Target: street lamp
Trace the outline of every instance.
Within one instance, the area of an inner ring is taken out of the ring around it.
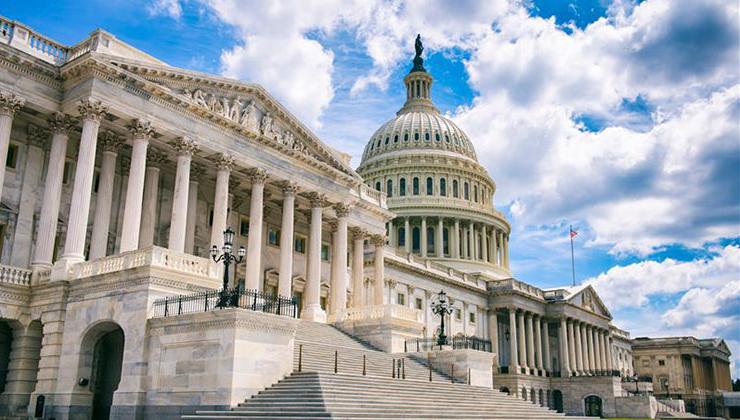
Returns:
[[[224,266],[223,283],[223,287],[221,291],[218,306],[222,308],[228,306],[228,295],[229,267],[233,262],[235,265],[243,261],[246,254],[245,248],[242,245],[237,252],[237,256],[233,254],[233,242],[235,234],[233,230],[229,227],[223,232],[224,238],[224,244],[222,248],[222,254],[219,256],[219,251],[216,245],[212,245],[210,252],[212,258],[214,262],[218,262],[223,261]]]
[[[445,326],[444,322],[445,316],[451,314],[453,310],[453,308],[445,292],[442,289],[437,295],[432,302],[432,310],[434,314],[440,315],[441,319],[441,329],[439,337],[438,335],[437,343],[440,347],[448,344],[446,335],[445,334]]]

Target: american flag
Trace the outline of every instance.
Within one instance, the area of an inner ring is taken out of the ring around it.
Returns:
[[[578,232],[574,230],[571,227],[570,230],[570,237],[571,239],[575,237],[576,235],[577,237]]]

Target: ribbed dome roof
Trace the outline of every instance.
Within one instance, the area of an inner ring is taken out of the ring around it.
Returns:
[[[404,149],[426,149],[445,150],[455,152],[477,161],[477,157],[472,144],[465,133],[454,123],[434,110],[409,110],[398,115],[385,123],[373,134],[364,151],[362,161],[378,155]]]

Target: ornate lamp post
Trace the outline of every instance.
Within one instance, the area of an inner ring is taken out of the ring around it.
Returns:
[[[229,270],[230,264],[234,263],[235,265],[243,261],[244,257],[246,254],[246,250],[242,245],[238,250],[237,255],[233,255],[233,242],[235,234],[233,230],[228,226],[227,229],[223,232],[224,238],[224,244],[222,248],[222,254],[218,255],[219,251],[216,245],[213,245],[210,251],[213,261],[218,262],[223,261],[224,266],[223,283],[223,287],[221,291],[218,306],[222,308],[228,306],[228,292]]]
[[[448,344],[447,337],[445,334],[445,316],[451,314],[453,310],[453,308],[445,292],[442,289],[436,296],[432,302],[432,310],[434,314],[440,315],[441,319],[441,331],[439,336],[437,340],[437,345],[443,346]]]

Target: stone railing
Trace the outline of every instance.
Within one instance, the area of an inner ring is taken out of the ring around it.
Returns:
[[[423,312],[409,307],[393,304],[386,304],[382,305],[376,305],[359,308],[350,308],[339,312],[336,317],[336,322],[354,322],[367,320],[386,319],[399,319],[416,322],[423,322]]]
[[[469,277],[466,273],[438,262],[423,258],[413,253],[410,253],[400,248],[386,247],[386,250],[390,250],[392,252],[398,257],[402,258],[412,265],[420,266],[427,270],[434,271],[441,275],[453,280],[457,280],[458,282],[471,285],[475,287],[480,287],[479,283]]]
[[[514,279],[505,279],[491,282],[491,290],[496,291],[516,291],[521,292],[528,295],[536,297],[545,300],[545,294],[542,290],[538,288]]]
[[[68,60],[69,48],[36,32],[29,27],[15,21],[0,16],[0,39],[3,42],[43,60],[56,65],[62,64]]]
[[[192,255],[171,251],[167,249],[154,246],[149,248],[132,251],[77,264],[71,268],[70,278],[83,278],[146,266],[163,268],[190,275],[216,278],[215,266],[210,260]]]
[[[406,196],[400,196],[396,195],[388,200],[391,205],[395,208],[429,206],[471,210],[488,213],[493,215],[503,220],[506,220],[505,216],[499,211],[493,208],[490,203],[479,203],[472,200],[467,200],[460,198],[421,195],[411,195],[407,192]]]
[[[370,187],[365,184],[360,184],[360,188],[358,196],[361,199],[377,205],[384,209],[388,209],[387,199],[387,195]]]
[[[0,265],[0,283],[13,284],[15,285],[30,286],[31,282],[31,277],[32,271],[27,269],[4,265]]]

